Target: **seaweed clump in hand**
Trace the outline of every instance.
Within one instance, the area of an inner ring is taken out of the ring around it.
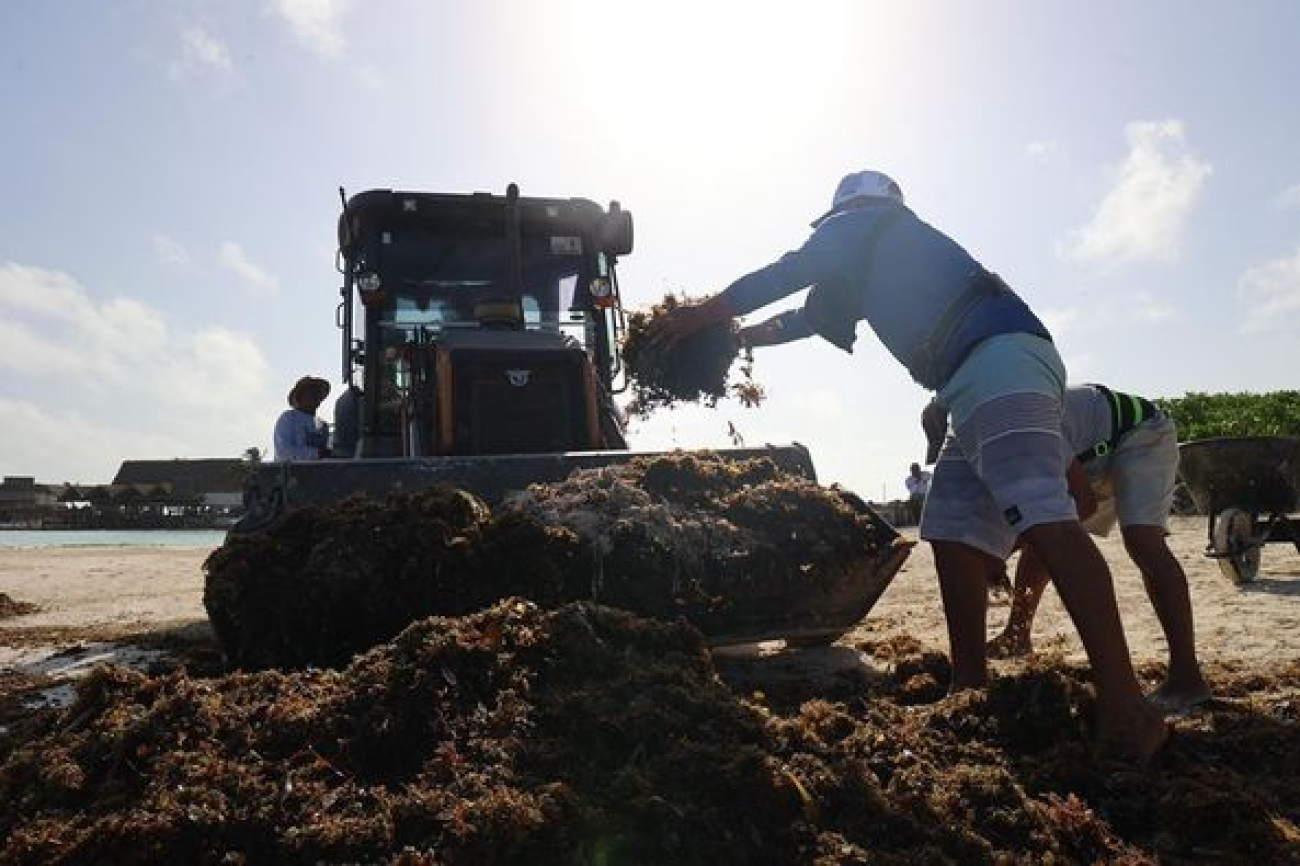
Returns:
[[[630,313],[622,354],[633,397],[626,408],[629,416],[646,417],[659,408],[672,408],[680,402],[697,402],[712,407],[730,393],[748,407],[758,406],[765,397],[762,387],[752,380],[752,355],[745,349],[741,372],[744,382],[729,383],[730,370],[742,352],[735,320],[715,323],[669,346],[658,345],[649,338],[655,322],[692,301],[669,294],[647,312]]]

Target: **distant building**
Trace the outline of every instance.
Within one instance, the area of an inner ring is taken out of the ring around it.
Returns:
[[[57,492],[48,485],[37,484],[33,476],[5,476],[0,484],[0,525],[11,526],[25,526],[37,520],[42,511],[53,507],[57,501]]]
[[[246,459],[215,459],[125,460],[110,485],[40,484],[32,476],[5,476],[0,484],[0,529],[23,528],[98,529],[227,527],[235,522],[243,509],[243,487],[250,463]]]
[[[211,458],[207,459],[129,460],[122,463],[111,485],[114,489],[134,488],[142,494],[156,500],[162,498],[172,503],[202,505],[216,510],[227,511],[241,507],[244,482],[249,466],[248,462],[238,459]]]
[[[32,476],[5,476],[0,484],[0,508],[29,508],[53,504],[55,499],[48,485],[37,484]]]

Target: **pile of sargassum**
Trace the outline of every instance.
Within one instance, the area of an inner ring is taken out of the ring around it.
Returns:
[[[1085,738],[1091,695],[1080,671],[1038,669],[997,681],[986,694],[972,693],[911,707],[896,675],[835,695],[740,696],[720,678],[697,630],[582,602],[548,610],[514,598],[467,617],[425,619],[341,669],[201,677],[178,671],[156,677],[105,667],[81,684],[72,707],[41,712],[0,738],[0,863],[802,864],[1055,862],[1082,863],[1296,862],[1300,751],[1295,748],[1300,667],[1279,670],[1265,700],[1258,681],[1219,679],[1235,697],[1183,731],[1156,768],[1136,768],[1092,754]],[[913,680],[944,677],[932,655],[895,658],[897,674]]]

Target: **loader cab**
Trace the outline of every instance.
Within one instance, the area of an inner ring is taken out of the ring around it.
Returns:
[[[344,279],[338,324],[342,331],[344,392],[336,409],[335,454],[360,457],[413,457],[464,454],[540,453],[617,447],[622,432],[611,430],[612,398],[620,368],[618,349],[623,320],[615,272],[617,257],[632,250],[631,216],[614,204],[607,210],[585,199],[525,199],[512,186],[505,196],[366,191],[347,200],[339,222],[339,260]]]

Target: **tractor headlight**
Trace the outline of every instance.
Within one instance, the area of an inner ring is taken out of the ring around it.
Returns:
[[[606,277],[596,277],[589,282],[588,291],[596,308],[607,308],[613,306],[614,302],[612,281]]]

